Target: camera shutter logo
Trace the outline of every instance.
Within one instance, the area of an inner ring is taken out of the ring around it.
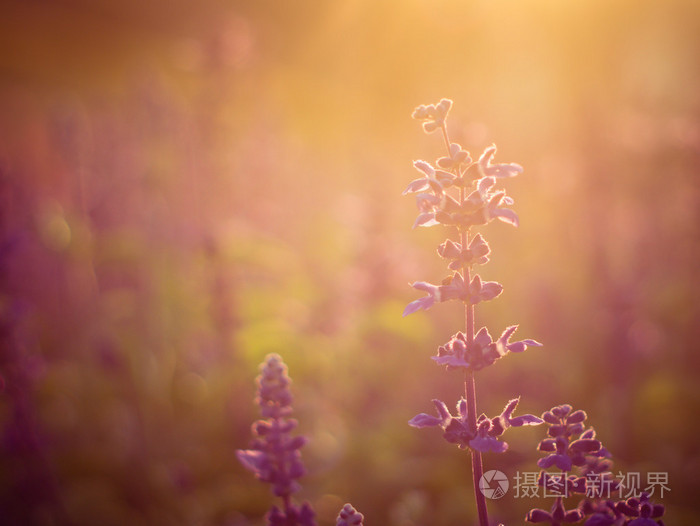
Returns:
[[[502,472],[497,470],[489,470],[479,479],[479,489],[486,498],[493,499],[498,499],[504,496],[509,487],[508,477]]]

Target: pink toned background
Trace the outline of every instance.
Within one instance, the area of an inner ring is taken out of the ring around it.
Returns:
[[[494,415],[509,398],[522,394],[521,411],[538,413],[564,401],[586,410],[622,472],[669,472],[668,524],[694,524],[700,467],[697,449],[700,234],[700,5],[690,0],[489,1],[355,0],[285,2],[38,0],[3,2],[0,25],[0,512],[9,525],[259,525],[273,498],[235,461],[234,450],[248,444],[257,365],[269,351],[281,353],[289,365],[301,430],[312,440],[303,453],[309,472],[300,496],[313,502],[321,524],[331,524],[343,502],[352,501],[375,526],[464,525],[473,515],[467,457],[430,432],[408,428],[408,418],[431,409],[430,398],[457,399],[461,393],[460,375],[447,375],[428,359],[461,326],[460,310],[450,303],[402,320],[403,306],[416,297],[407,282],[441,280],[445,269],[434,251],[444,234],[436,229],[411,231],[415,204],[399,194],[416,174],[410,162],[442,155],[440,137],[424,135],[410,116],[415,105],[453,98],[450,131],[474,156],[496,141],[499,161],[522,163],[526,173],[508,184],[522,222],[519,229],[496,223],[483,231],[494,253],[482,276],[503,282],[505,294],[477,310],[477,324],[498,335],[510,323],[545,346],[506,358],[477,377],[480,408]],[[534,472],[540,429],[511,431],[509,453],[485,458],[486,469]],[[492,519],[520,524],[528,507],[549,505],[510,495],[490,504]]]

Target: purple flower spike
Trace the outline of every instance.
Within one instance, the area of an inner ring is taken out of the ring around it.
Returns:
[[[363,524],[364,516],[360,513],[350,504],[346,503],[340,512],[336,520],[336,526],[362,526]]]
[[[306,473],[301,458],[300,450],[306,443],[306,438],[302,436],[293,437],[289,434],[297,425],[296,421],[287,417],[292,411],[292,398],[289,388],[291,381],[287,374],[287,367],[277,354],[269,354],[261,367],[261,372],[257,379],[258,389],[257,402],[265,419],[256,421],[252,427],[254,437],[248,450],[236,450],[236,455],[243,467],[252,472],[258,479],[271,485],[273,494],[285,498],[301,488],[296,480]],[[309,511],[303,507],[293,512],[300,515],[289,524],[313,525],[313,515],[309,516]],[[273,508],[268,517],[269,524],[288,524],[287,522],[278,522],[280,511]],[[283,520],[291,520],[288,516]]]

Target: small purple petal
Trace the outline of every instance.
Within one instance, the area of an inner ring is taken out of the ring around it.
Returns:
[[[480,179],[477,185],[477,190],[479,194],[483,197],[488,191],[491,188],[495,185],[495,179],[491,177],[485,177]]]
[[[478,161],[479,167],[482,173],[486,176],[499,177],[499,178],[516,176],[523,171],[522,167],[519,165],[514,163],[504,164],[498,164],[492,165],[491,161],[496,151],[496,146],[492,145],[485,150]]]
[[[517,427],[527,425],[539,425],[545,422],[540,418],[530,414],[526,414],[521,416],[515,417],[509,420],[509,424],[514,427]]]
[[[428,182],[425,178],[421,178],[415,180],[411,182],[403,192],[402,195],[404,195],[425,190],[429,188]]]
[[[435,171],[435,176],[437,180],[444,189],[452,185],[456,177],[454,174],[441,170]]]
[[[456,258],[460,256],[461,252],[461,244],[452,241],[448,239],[444,242],[438,247],[438,252],[441,257],[446,258]]]
[[[292,438],[286,446],[287,449],[292,450],[300,449],[302,447],[309,441],[305,436],[300,435]]]
[[[563,471],[570,471],[572,468],[572,462],[571,458],[565,455],[555,455],[555,463],[558,468]]]
[[[267,456],[264,452],[255,450],[237,450],[236,455],[239,461],[246,469],[256,474],[260,472],[260,471],[268,461]]]
[[[429,415],[425,413],[420,413],[422,414],[417,415],[408,422],[409,425],[413,427],[420,428],[438,426],[442,423],[442,419],[435,416]]]
[[[442,98],[436,107],[436,115],[443,119],[445,118],[451,107],[453,103],[452,99]]]
[[[557,416],[563,418],[568,415],[571,411],[573,407],[569,404],[562,404],[551,409],[552,413],[553,413]]]
[[[492,195],[490,199],[488,204],[490,208],[494,209],[498,207],[498,205],[502,202],[505,197],[505,191],[501,191]]]
[[[541,441],[538,446],[538,450],[542,451],[549,452],[555,451],[556,447],[556,443],[554,439],[550,438],[546,438]]]
[[[421,160],[416,160],[418,161],[414,161],[413,166],[417,169],[425,174],[428,178],[432,178],[435,174],[435,170],[430,164],[426,162]]]
[[[429,212],[435,207],[439,205],[441,201],[440,197],[430,193],[423,192],[416,194],[416,200],[418,209],[424,212]]]
[[[517,214],[513,211],[509,209],[501,208],[494,208],[489,210],[492,217],[495,217],[504,222],[512,225],[518,228],[519,224],[519,220]]]
[[[439,124],[433,121],[423,122],[423,128],[426,133],[430,133],[434,131],[439,128]]]
[[[444,365],[454,367],[469,367],[469,363],[465,360],[456,356],[451,354],[448,354],[443,356],[433,356],[430,358],[440,365]]]
[[[484,150],[484,151],[478,160],[480,167],[487,167],[490,163],[490,162],[497,150],[495,144],[493,144]]]
[[[435,212],[425,212],[427,213],[422,213],[418,215],[414,224],[411,228],[415,228],[419,226],[428,227],[437,225],[439,222],[435,220]]]
[[[410,286],[416,289],[426,292],[432,296],[435,296],[439,294],[439,287],[427,282],[415,282]]]
[[[572,413],[567,417],[566,422],[567,424],[571,424],[583,422],[587,417],[586,413],[582,410],[577,410]],[[580,438],[594,438],[593,436],[589,437],[590,436],[583,436]]]
[[[525,342],[515,342],[506,346],[506,349],[511,352],[517,353],[525,351],[527,347],[524,343]]]
[[[455,164],[453,160],[449,157],[442,157],[437,160],[437,165],[442,168],[446,169],[450,169]]]
[[[563,520],[565,516],[566,511],[564,507],[563,503],[561,499],[557,499],[551,509],[552,518],[556,520],[557,522]]]
[[[486,327],[482,327],[475,336],[474,341],[475,344],[484,348],[492,343],[492,339]]]
[[[526,350],[527,346],[536,346],[540,347],[543,345],[531,339],[521,341],[511,343],[505,346],[508,350],[508,351],[517,353]]]
[[[466,421],[468,413],[466,400],[463,398],[457,403],[457,408],[461,418],[465,421]]]
[[[513,412],[517,406],[519,402],[519,397],[509,401],[503,410],[501,414],[501,416],[505,418],[506,420],[510,420],[510,418]]]
[[[442,419],[443,422],[447,420],[451,419],[451,415],[445,403],[437,399],[433,399],[432,401],[435,406],[438,413]]]
[[[490,248],[479,233],[471,242],[468,247],[470,253],[472,258],[475,258],[475,263],[484,263],[488,261],[487,257],[490,252]]]
[[[502,285],[496,282],[484,282],[481,287],[481,291],[480,296],[481,300],[486,301],[493,299],[499,295],[500,295],[503,289]]]
[[[477,273],[472,279],[470,283],[470,291],[475,294],[479,294],[482,288],[482,281],[479,275]]]
[[[430,308],[434,304],[435,300],[433,296],[428,296],[415,300],[407,305],[403,312],[402,316],[404,317],[413,313],[419,310],[426,310]]]
[[[563,471],[570,471],[572,467],[572,463],[570,458],[564,455],[553,454],[538,460],[537,465],[543,469],[547,469],[553,465],[555,465]]]
[[[504,453],[508,448],[508,444],[504,442],[499,442],[496,438],[480,435],[469,441],[469,446],[474,449],[483,452],[492,451],[498,453]]]
[[[542,417],[545,421],[546,422],[550,424],[558,424],[559,422],[559,418],[550,411],[547,411],[543,413]]]
[[[500,336],[498,341],[504,344],[508,344],[507,343],[512,334],[517,330],[518,326],[519,325],[513,325],[508,327],[507,327]]]
[[[587,429],[583,432],[579,438],[595,438],[595,431],[592,427]],[[584,415],[584,419],[585,421],[585,417]],[[585,411],[584,414],[585,416]]]
[[[601,448],[601,444],[598,440],[592,439],[579,439],[574,441],[569,445],[569,449],[574,452],[592,453],[597,451]]]

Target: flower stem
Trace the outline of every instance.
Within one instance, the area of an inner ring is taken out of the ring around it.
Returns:
[[[483,475],[483,469],[481,451],[471,448],[471,462],[474,491],[480,526],[488,526],[488,514],[485,496],[479,488],[479,483]],[[476,416],[477,412],[476,405],[475,379],[473,370],[465,371],[465,396],[467,403],[468,426],[472,433],[476,433],[477,428],[476,423]],[[474,336],[474,305],[470,302],[465,303],[465,317],[467,344],[470,349],[473,346]],[[470,274],[469,267],[465,267],[465,280],[468,284],[470,280]],[[468,234],[465,230],[463,234],[463,246],[466,246],[468,239]]]
[[[485,496],[484,496],[479,487],[479,483],[483,475],[483,469],[481,452],[472,448],[471,453],[472,479],[473,477],[474,492],[479,519],[480,526],[488,526],[488,514]],[[465,374],[465,392],[467,401],[468,419],[468,425],[472,431],[476,431],[476,407],[475,384],[473,370]]]
[[[483,468],[481,452],[471,447],[471,465],[475,499],[478,513],[480,526],[489,526],[486,498],[479,488],[479,483],[483,475]],[[476,400],[474,370],[465,371],[465,397],[467,402],[468,424],[470,431],[475,434],[477,429],[476,422]],[[465,304],[465,322],[467,345],[470,350],[473,346],[474,336],[474,304],[468,299]],[[460,228],[460,240],[462,249],[466,250],[469,244],[469,233],[468,228]],[[450,156],[450,141],[445,123],[442,124],[442,132],[448,154]],[[469,286],[471,279],[470,265],[465,265],[462,270],[465,283]],[[465,186],[460,185],[459,198],[460,205],[464,203],[466,196]],[[458,170],[457,176],[461,175]]]

